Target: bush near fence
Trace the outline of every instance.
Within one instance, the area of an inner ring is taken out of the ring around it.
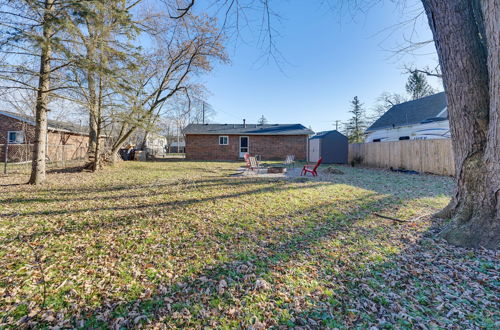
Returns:
[[[402,168],[421,172],[453,176],[455,172],[454,165],[454,160],[451,139],[438,139],[434,140],[409,140],[389,142],[381,142],[349,144],[349,162],[360,156],[362,160],[361,165],[370,167],[387,168]]]

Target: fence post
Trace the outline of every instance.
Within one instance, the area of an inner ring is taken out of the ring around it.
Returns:
[[[66,149],[67,145],[62,145],[62,166],[65,167],[65,159]]]
[[[4,174],[7,174],[7,170],[8,154],[8,143],[5,144],[5,148],[4,165]],[[6,142],[8,142],[7,140]]]

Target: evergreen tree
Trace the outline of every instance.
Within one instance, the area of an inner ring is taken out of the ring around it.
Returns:
[[[263,114],[259,119],[258,122],[259,125],[263,125],[268,123],[267,119],[266,119]]]
[[[410,75],[406,84],[406,91],[410,96],[412,100],[415,100],[435,93],[435,90],[428,83],[425,74],[415,71],[410,74]]]
[[[68,9],[79,2],[75,0],[43,0],[39,1],[23,0],[0,0],[1,23],[0,28],[0,51],[3,63],[0,67],[0,76],[1,86],[10,89],[28,90],[36,93],[35,112],[35,129],[31,176],[29,182],[31,184],[42,184],[46,181],[47,118],[50,101],[56,96],[56,92],[65,88],[59,72],[72,63],[74,59],[68,60],[62,54],[67,53],[72,46],[71,38],[63,38],[62,36],[66,30],[66,26],[73,18],[73,13]],[[37,63],[34,68],[30,64]]]
[[[348,122],[346,126],[346,132],[350,143],[362,143],[364,139],[364,131],[366,128],[366,123],[365,110],[363,109],[363,105],[359,100],[356,95],[351,102],[351,110],[349,111],[352,115],[351,119]]]

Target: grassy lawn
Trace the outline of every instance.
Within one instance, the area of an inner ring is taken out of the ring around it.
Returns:
[[[374,216],[374,212],[405,219],[428,214],[445,206],[452,191],[452,180],[446,177],[407,175],[383,171],[342,167],[343,175],[320,175],[318,179],[299,180],[236,178],[230,176],[240,163],[178,162],[127,162],[98,173],[58,173],[49,175],[50,185],[39,188],[8,183],[25,181],[26,177],[0,177],[0,327],[41,327],[51,325],[66,327],[207,327],[230,328],[251,326],[255,329],[301,326],[309,328],[367,326],[388,327],[498,327],[498,260],[492,251],[460,249],[448,246],[435,236],[439,228],[426,217],[415,222],[400,224]]]

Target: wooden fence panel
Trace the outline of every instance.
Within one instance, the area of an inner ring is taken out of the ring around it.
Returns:
[[[410,140],[387,142],[383,142],[352,144],[349,145],[349,162],[358,157],[362,157],[362,165],[372,167],[387,168],[391,167],[396,168],[402,168],[414,171],[454,176],[454,162],[452,146],[450,139],[437,139],[435,140]]]

